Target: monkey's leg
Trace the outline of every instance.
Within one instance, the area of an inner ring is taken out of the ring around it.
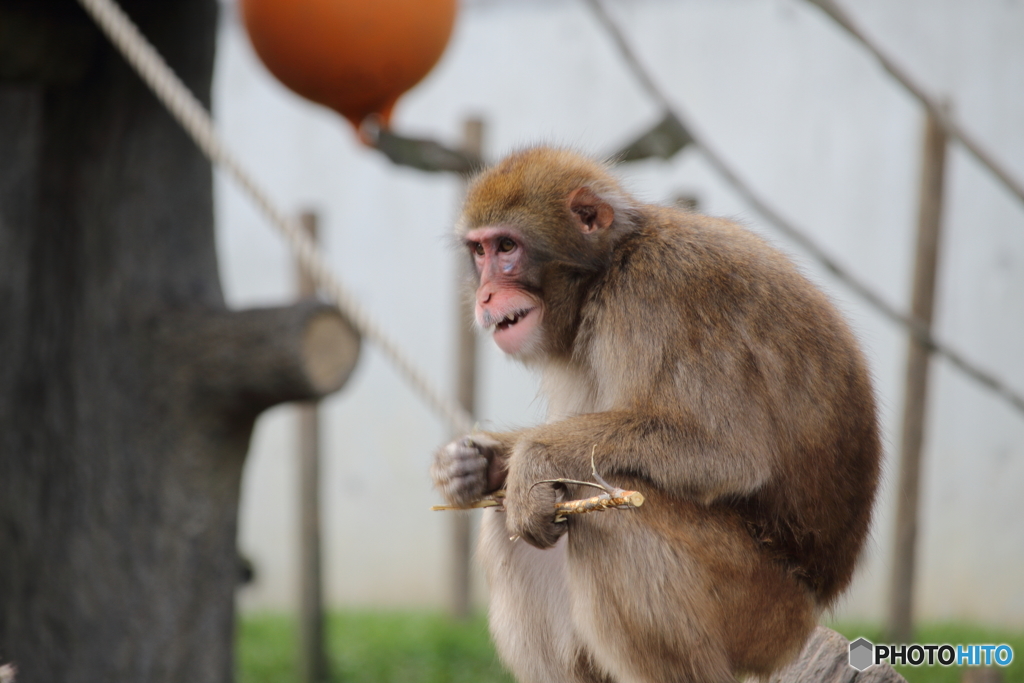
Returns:
[[[566,545],[564,541],[547,550],[539,550],[522,541],[510,541],[503,512],[488,509],[483,512],[478,556],[485,569],[490,590],[489,620],[491,633],[500,657],[520,683],[611,683],[594,670],[590,654],[585,648],[572,623],[566,563]]]
[[[810,592],[759,549],[734,512],[679,500],[654,489],[642,509],[587,515],[570,519],[568,564],[573,606],[573,621],[600,666],[622,683],[650,683],[672,681],[699,683],[733,683],[737,676],[752,673],[763,675],[783,664],[797,652],[814,625],[815,609]]]

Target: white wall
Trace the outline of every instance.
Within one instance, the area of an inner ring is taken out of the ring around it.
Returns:
[[[620,0],[607,3],[676,105],[753,187],[851,270],[903,308],[908,300],[922,114],[919,108],[858,45],[809,4],[800,0]],[[322,213],[325,248],[336,271],[438,384],[451,387],[454,289],[453,258],[445,239],[459,199],[457,180],[399,168],[356,143],[346,121],[285,91],[258,63],[230,11],[223,22],[215,86],[215,115],[230,144],[288,210],[314,207]],[[436,69],[397,107],[395,125],[402,132],[457,142],[466,116],[486,117],[488,151],[496,156],[528,142],[570,144],[593,154],[609,153],[657,118],[659,112],[634,83],[581,1],[478,0],[464,4],[450,47]],[[339,395],[326,400],[324,487],[327,595],[331,604],[443,605],[447,594],[447,523],[445,515],[427,510],[437,500],[426,475],[430,453],[449,436],[372,348],[366,348],[355,377]],[[940,360],[934,364],[924,467],[918,615],[926,619],[972,619],[1024,626],[1024,417]],[[1024,178],[1024,8],[1023,0],[845,0],[853,17],[933,93],[950,98],[961,121],[1019,178]],[[941,338],[1024,392],[1024,207],[955,145],[950,155],[936,326]],[[888,457],[874,533],[854,587],[841,605],[840,616],[880,619],[884,613],[905,348],[904,335],[761,221],[693,150],[667,162],[646,162],[621,170],[628,186],[645,200],[668,201],[681,190],[698,194],[705,212],[738,218],[788,251],[848,314],[872,362],[882,409]],[[256,563],[258,580],[239,594],[246,609],[290,609],[295,602],[296,488],[291,414],[282,407],[260,418],[245,474],[240,546]],[[238,307],[287,301],[292,295],[293,270],[284,245],[227,178],[217,176],[217,217],[222,276],[229,303]],[[543,413],[531,375],[504,360],[486,341],[482,372],[482,418],[496,426],[535,423]]]

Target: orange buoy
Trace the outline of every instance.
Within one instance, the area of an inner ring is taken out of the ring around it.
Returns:
[[[398,97],[420,81],[440,58],[451,34],[456,8],[456,0],[241,0],[241,14],[254,48],[266,66],[280,81],[300,95],[338,111],[357,128],[370,115],[377,114],[385,127]]]

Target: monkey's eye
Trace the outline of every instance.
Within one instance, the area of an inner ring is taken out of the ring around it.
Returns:
[[[478,242],[474,244],[472,248],[475,254],[479,256],[485,255],[485,250],[483,244]]]
[[[499,240],[498,246],[498,251],[506,253],[511,251],[515,249],[516,245],[515,241],[508,237],[504,237]]]

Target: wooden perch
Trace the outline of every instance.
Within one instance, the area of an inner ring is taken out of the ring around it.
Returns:
[[[786,667],[776,672],[769,678],[768,683],[905,683],[905,679],[901,676],[887,663],[871,666],[861,672],[849,665],[849,641],[841,635],[827,628],[819,626],[814,631],[798,657]]]

